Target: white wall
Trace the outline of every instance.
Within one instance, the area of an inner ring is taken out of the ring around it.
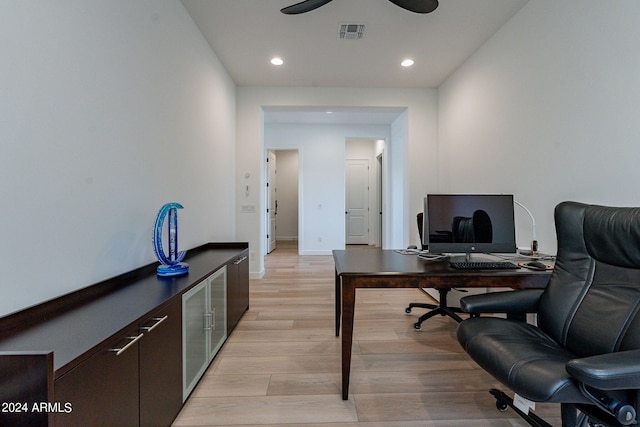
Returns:
[[[180,3],[173,0],[138,1],[112,0],[50,2],[23,0],[0,3],[0,196],[2,207],[0,258],[2,263],[0,316],[97,282],[155,261],[150,241],[155,214],[164,203],[175,201],[185,205],[180,212],[180,249],[188,249],[205,242],[235,239],[235,191],[228,183],[235,174],[235,86]]]
[[[439,88],[439,104],[440,190],[456,192],[510,192],[531,210],[537,221],[540,246],[543,251],[555,252],[555,232],[552,215],[554,206],[560,201],[571,200],[602,204],[638,206],[640,201],[635,188],[640,179],[640,170],[637,165],[640,157],[640,121],[636,118],[640,107],[640,37],[640,2],[633,0],[606,2],[594,0],[538,0],[530,2]],[[527,245],[529,220],[522,215],[518,235],[519,244]]]
[[[389,247],[405,247],[413,233],[411,227],[415,227],[415,215],[421,207],[422,198],[427,191],[436,191],[438,178],[437,165],[437,92],[433,89],[366,89],[344,88],[282,88],[238,87],[237,92],[237,157],[236,178],[237,204],[254,204],[260,208],[264,207],[264,196],[261,191],[253,191],[245,198],[246,185],[253,189],[260,189],[263,175],[264,138],[262,108],[271,106],[376,107],[391,107],[406,108],[406,113],[391,126],[391,143],[396,145],[389,149],[388,160],[396,175],[391,179],[407,196],[399,203],[391,203],[387,207],[394,230],[387,230],[388,234],[386,241]],[[260,236],[264,235],[264,221],[257,209],[255,214],[240,213],[238,206],[237,223],[237,239],[249,242],[250,248],[251,273],[256,277],[263,273],[264,269]],[[330,196],[329,204],[344,203],[344,192]],[[300,188],[300,198],[305,200],[307,188]],[[301,167],[306,170],[307,154],[301,160]],[[330,248],[321,248],[322,252]],[[410,166],[404,167],[403,162]]]

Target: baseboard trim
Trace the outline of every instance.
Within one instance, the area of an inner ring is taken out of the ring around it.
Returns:
[[[330,250],[304,250],[299,254],[302,255],[332,255],[332,251]]]

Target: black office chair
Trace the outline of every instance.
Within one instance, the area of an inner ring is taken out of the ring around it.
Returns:
[[[558,255],[547,289],[514,291],[468,296],[461,299],[461,306],[469,313],[513,313],[536,312],[538,326],[522,322],[494,317],[474,317],[460,323],[456,332],[459,342],[474,361],[499,381],[518,395],[535,402],[560,402],[563,427],[588,426],[624,426],[638,424],[637,410],[640,404],[640,259],[640,208],[616,208],[565,202],[555,208],[555,220],[558,243]],[[499,390],[493,389],[499,409],[513,407],[512,399]],[[532,426],[550,426],[533,413],[518,413]]]
[[[493,231],[491,219],[485,210],[476,210],[471,217],[467,217],[457,216],[452,219],[452,232],[453,242],[464,242],[489,243],[493,241]]]
[[[450,317],[458,322],[462,322],[462,318],[456,314],[464,311],[457,307],[449,307],[447,304],[447,296],[452,288],[446,288],[442,289],[438,289],[439,297],[439,304],[419,303],[410,303],[404,311],[409,315],[414,307],[429,309],[430,311],[420,316],[417,322],[414,323],[414,329],[420,330],[423,322],[432,317],[438,315]],[[423,230],[423,213],[419,213],[417,216],[417,223],[421,242],[422,242]],[[422,245],[422,249],[426,250],[425,245]]]

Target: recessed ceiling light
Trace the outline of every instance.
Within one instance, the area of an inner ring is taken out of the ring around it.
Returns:
[[[276,65],[283,65],[284,61],[280,58],[279,57],[275,57],[270,60],[271,64]]]
[[[406,59],[401,62],[401,66],[405,67],[409,67],[413,65],[414,65],[414,61],[411,59]]]

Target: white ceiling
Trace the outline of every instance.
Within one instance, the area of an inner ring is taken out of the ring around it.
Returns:
[[[387,0],[336,0],[311,12],[299,15],[284,15],[278,10],[301,0],[181,0],[235,83],[239,86],[365,87],[378,88],[429,88],[438,86],[477,49],[525,5],[528,0],[440,0],[440,6],[433,12],[425,15],[412,13],[400,8]],[[362,40],[338,40],[339,23],[363,23],[367,26]],[[281,56],[286,63],[277,68],[268,62],[273,56]],[[413,58],[415,65],[409,68],[400,67],[400,61],[407,57]]]

